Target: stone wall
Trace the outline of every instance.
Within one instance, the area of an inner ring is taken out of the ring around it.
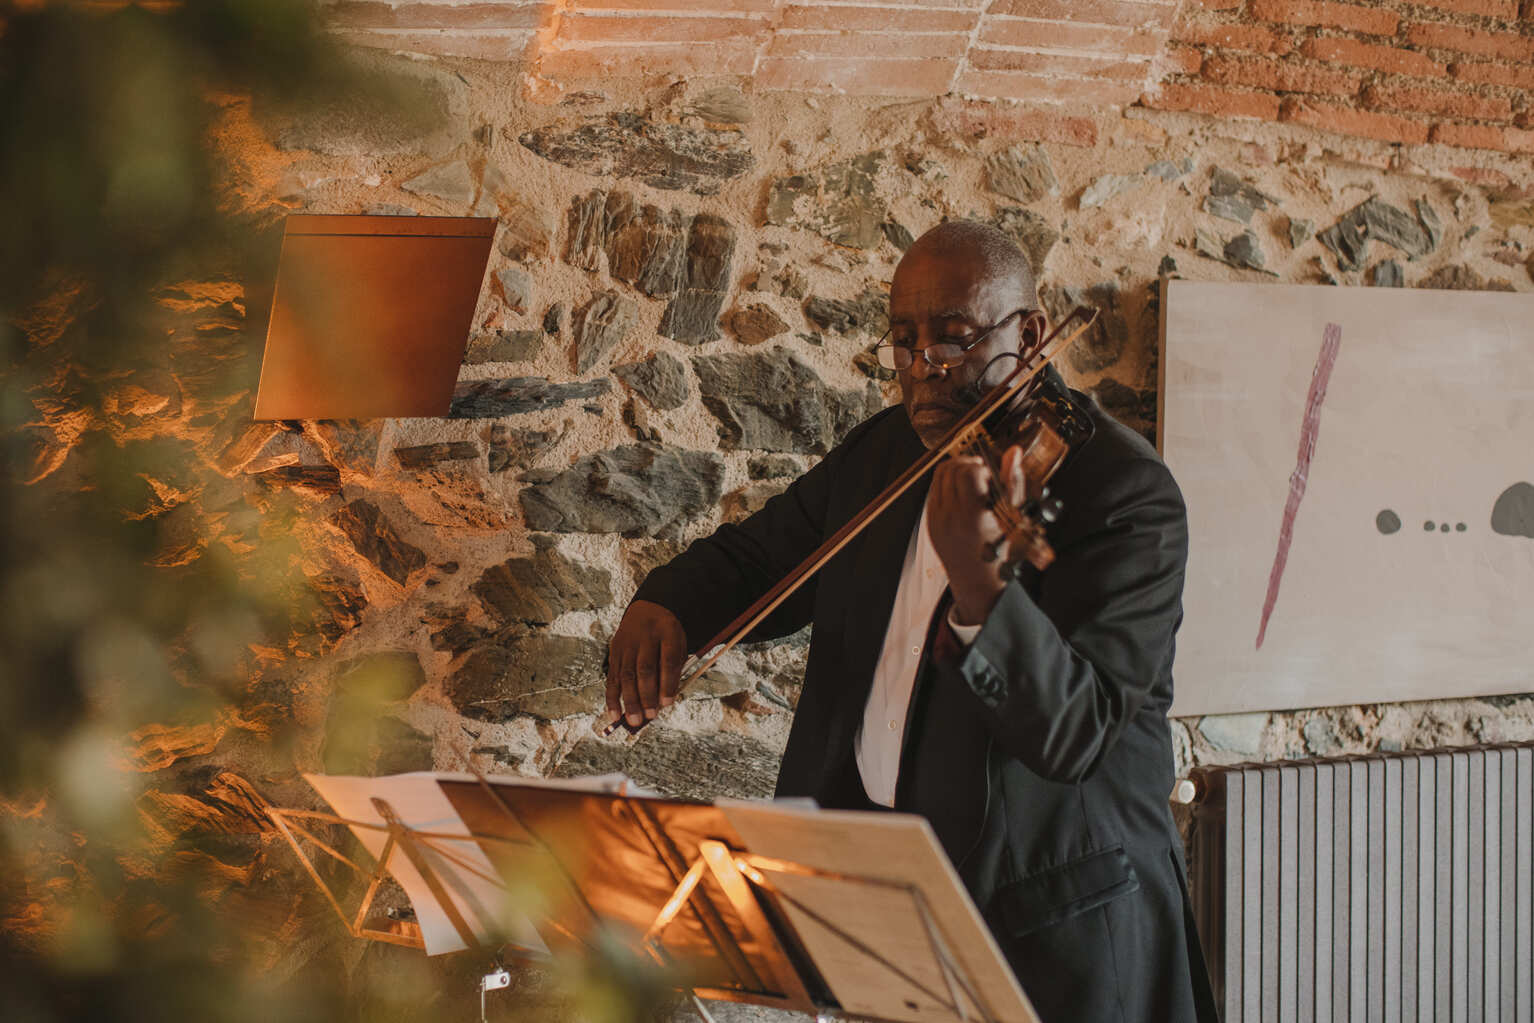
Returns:
[[[297,771],[387,772],[473,762],[487,772],[550,776],[621,770],[663,791],[695,797],[769,794],[797,697],[807,636],[738,650],[637,740],[599,738],[603,646],[643,574],[719,523],[749,514],[897,391],[867,352],[883,329],[888,281],[905,245],[944,218],[979,217],[1010,231],[1033,260],[1052,311],[1086,300],[1103,310],[1101,326],[1067,355],[1064,374],[1131,426],[1149,433],[1155,418],[1157,278],[1533,290],[1534,179],[1527,162],[1497,154],[1339,138],[1296,125],[1220,121],[1181,111],[1075,114],[1075,133],[1011,109],[951,99],[901,101],[756,92],[747,79],[703,78],[646,86],[615,80],[545,102],[513,63],[369,55],[377,74],[403,78],[426,109],[404,120],[342,96],[332,117],[297,120],[229,98],[216,139],[230,207],[274,232],[286,212],[496,216],[501,223],[450,416],[366,422],[250,423],[250,383],[260,356],[262,310],[246,307],[261,282],[220,275],[170,282],[159,295],[170,346],[168,368],[113,397],[118,442],[174,444],[218,481],[195,489],[151,480],[138,513],[160,522],[167,566],[215,551],[278,559],[308,579],[307,591],[272,595],[290,621],[286,640],[262,646],[246,690],[217,722],[135,734],[131,762],[166,790],[148,803],[173,828],[217,827],[231,813],[258,831],[260,804],[312,802]],[[1173,721],[1180,765],[1534,737],[1534,695]],[[64,402],[39,424],[30,477],[59,483],[78,432]]]

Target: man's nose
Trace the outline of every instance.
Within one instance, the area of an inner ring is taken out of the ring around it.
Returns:
[[[912,364],[909,371],[914,380],[924,380],[932,376],[947,377],[948,371],[932,364],[925,355],[926,346],[912,349]]]

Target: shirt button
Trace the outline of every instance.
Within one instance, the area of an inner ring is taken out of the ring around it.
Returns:
[[[888,723],[889,730],[894,731],[897,727],[897,722],[891,719]]]
[[[914,645],[911,649],[912,656],[913,655],[919,656],[920,652],[920,647]]]

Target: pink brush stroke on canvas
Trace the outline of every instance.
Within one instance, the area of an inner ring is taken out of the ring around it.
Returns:
[[[1322,405],[1326,396],[1329,379],[1340,348],[1341,326],[1335,323],[1327,323],[1323,333],[1323,342],[1314,367],[1302,425],[1296,466],[1290,477],[1290,486],[1279,534],[1277,549],[1270,575],[1255,645],[1258,650],[1262,647],[1269,620],[1276,603],[1293,536],[1294,522],[1306,489],[1309,470],[1315,451]]]

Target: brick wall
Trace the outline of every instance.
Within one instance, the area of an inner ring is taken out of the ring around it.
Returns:
[[[1340,3],[1327,0],[1187,0],[1167,44],[1172,72],[1140,101],[1149,107],[1231,117],[1277,120],[1385,142],[1428,143],[1520,153],[1534,153],[1534,34],[1527,0],[1521,13],[1518,0],[1422,0],[1418,3]]]
[[[1361,4],[1314,0],[832,0],[504,0],[496,2],[341,0],[326,7],[333,30],[354,43],[435,54],[527,63],[539,80],[569,89],[611,75],[739,75],[751,78],[756,88],[1027,104],[1035,108],[1116,108],[1137,103],[1155,109],[1290,123],[1388,142],[1426,143],[1518,153],[1534,152],[1534,30],[1529,23],[1529,1],[1431,0]]]

